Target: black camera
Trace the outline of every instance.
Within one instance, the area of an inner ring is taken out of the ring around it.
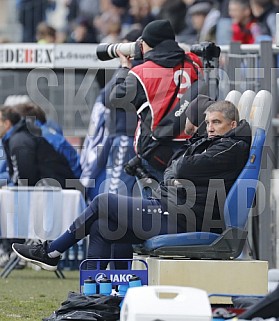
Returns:
[[[221,49],[218,45],[217,47],[214,42],[202,42],[198,44],[192,45],[190,51],[200,57],[202,60],[203,65],[204,81],[206,85],[207,95],[213,97],[217,100],[218,95],[219,79],[219,58],[221,53]]]
[[[221,51],[220,47],[215,45],[215,43],[211,42],[200,42],[202,43],[192,45],[190,51],[200,57],[204,60],[206,61],[210,61],[214,59],[215,58],[219,58],[220,56]]]
[[[142,165],[142,159],[137,156],[136,156],[130,160],[124,167],[125,172],[129,175],[134,176],[135,176],[140,179],[154,178],[148,172]]]
[[[123,55],[128,56],[134,59],[135,60],[140,60],[143,58],[141,48],[140,39],[138,39],[138,40],[134,42],[122,43],[110,44],[106,43],[102,43],[97,46],[96,53],[98,59],[104,61],[112,59],[117,58],[119,57],[116,51],[120,51]]]

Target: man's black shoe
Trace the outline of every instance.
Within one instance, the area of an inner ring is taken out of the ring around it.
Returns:
[[[45,242],[41,244],[31,245],[27,245],[15,243],[13,243],[12,248],[15,253],[21,258],[25,260],[33,263],[48,271],[53,271],[57,270],[57,266],[59,262],[60,258],[60,256],[55,258],[50,258],[47,253],[46,249],[47,245],[47,242]]]

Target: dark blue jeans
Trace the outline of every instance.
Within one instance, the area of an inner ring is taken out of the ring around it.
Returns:
[[[88,207],[74,222],[70,227],[70,231],[75,234],[76,239],[81,239],[89,234],[90,236],[88,254],[88,258],[111,258],[111,244],[123,244],[122,250],[117,252],[115,258],[132,258],[132,244],[140,243],[156,235],[171,233],[178,233],[186,230],[178,224],[176,215],[170,215],[163,207],[159,200],[155,199],[145,199],[130,197],[107,193],[95,197]]]

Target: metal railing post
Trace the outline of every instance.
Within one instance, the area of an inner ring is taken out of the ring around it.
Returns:
[[[269,155],[274,154],[275,138],[274,128],[270,125],[267,129],[267,135],[265,144],[266,156],[265,160],[262,164],[260,179],[265,187],[265,195],[257,194],[257,199],[258,207],[265,202],[265,206],[262,213],[256,213],[260,216],[258,217],[259,227],[259,259],[269,261],[269,268],[274,267],[275,258],[275,254],[270,245],[274,243],[274,235],[271,233],[274,222],[272,222],[272,217],[270,200],[271,186],[272,171],[276,165],[272,163],[272,161]],[[266,89],[271,92],[273,99],[271,114],[271,120],[276,115],[275,109],[277,96],[277,81],[275,77],[275,68],[274,58],[271,41],[262,41],[260,47],[260,62],[259,67],[264,69],[264,78],[259,79],[260,83],[260,90]]]

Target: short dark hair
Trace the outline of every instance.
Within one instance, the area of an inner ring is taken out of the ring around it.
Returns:
[[[32,117],[36,117],[36,120],[39,120],[42,124],[46,123],[46,115],[43,109],[37,105],[30,102],[25,103],[19,104],[13,106],[14,110],[20,114],[22,118]]]
[[[205,114],[213,112],[220,112],[223,114],[224,118],[230,121],[234,121],[239,122],[239,114],[238,110],[234,104],[229,101],[223,100],[224,101],[219,101],[215,102],[208,107],[205,111]]]
[[[39,40],[43,39],[47,36],[49,36],[55,39],[56,35],[56,29],[44,22],[42,22],[38,24],[36,30],[36,34],[37,40]]]
[[[12,125],[13,125],[17,124],[20,120],[21,119],[21,115],[11,106],[6,106],[2,105],[0,108],[0,110],[2,118],[3,121],[8,120],[10,121]]]

